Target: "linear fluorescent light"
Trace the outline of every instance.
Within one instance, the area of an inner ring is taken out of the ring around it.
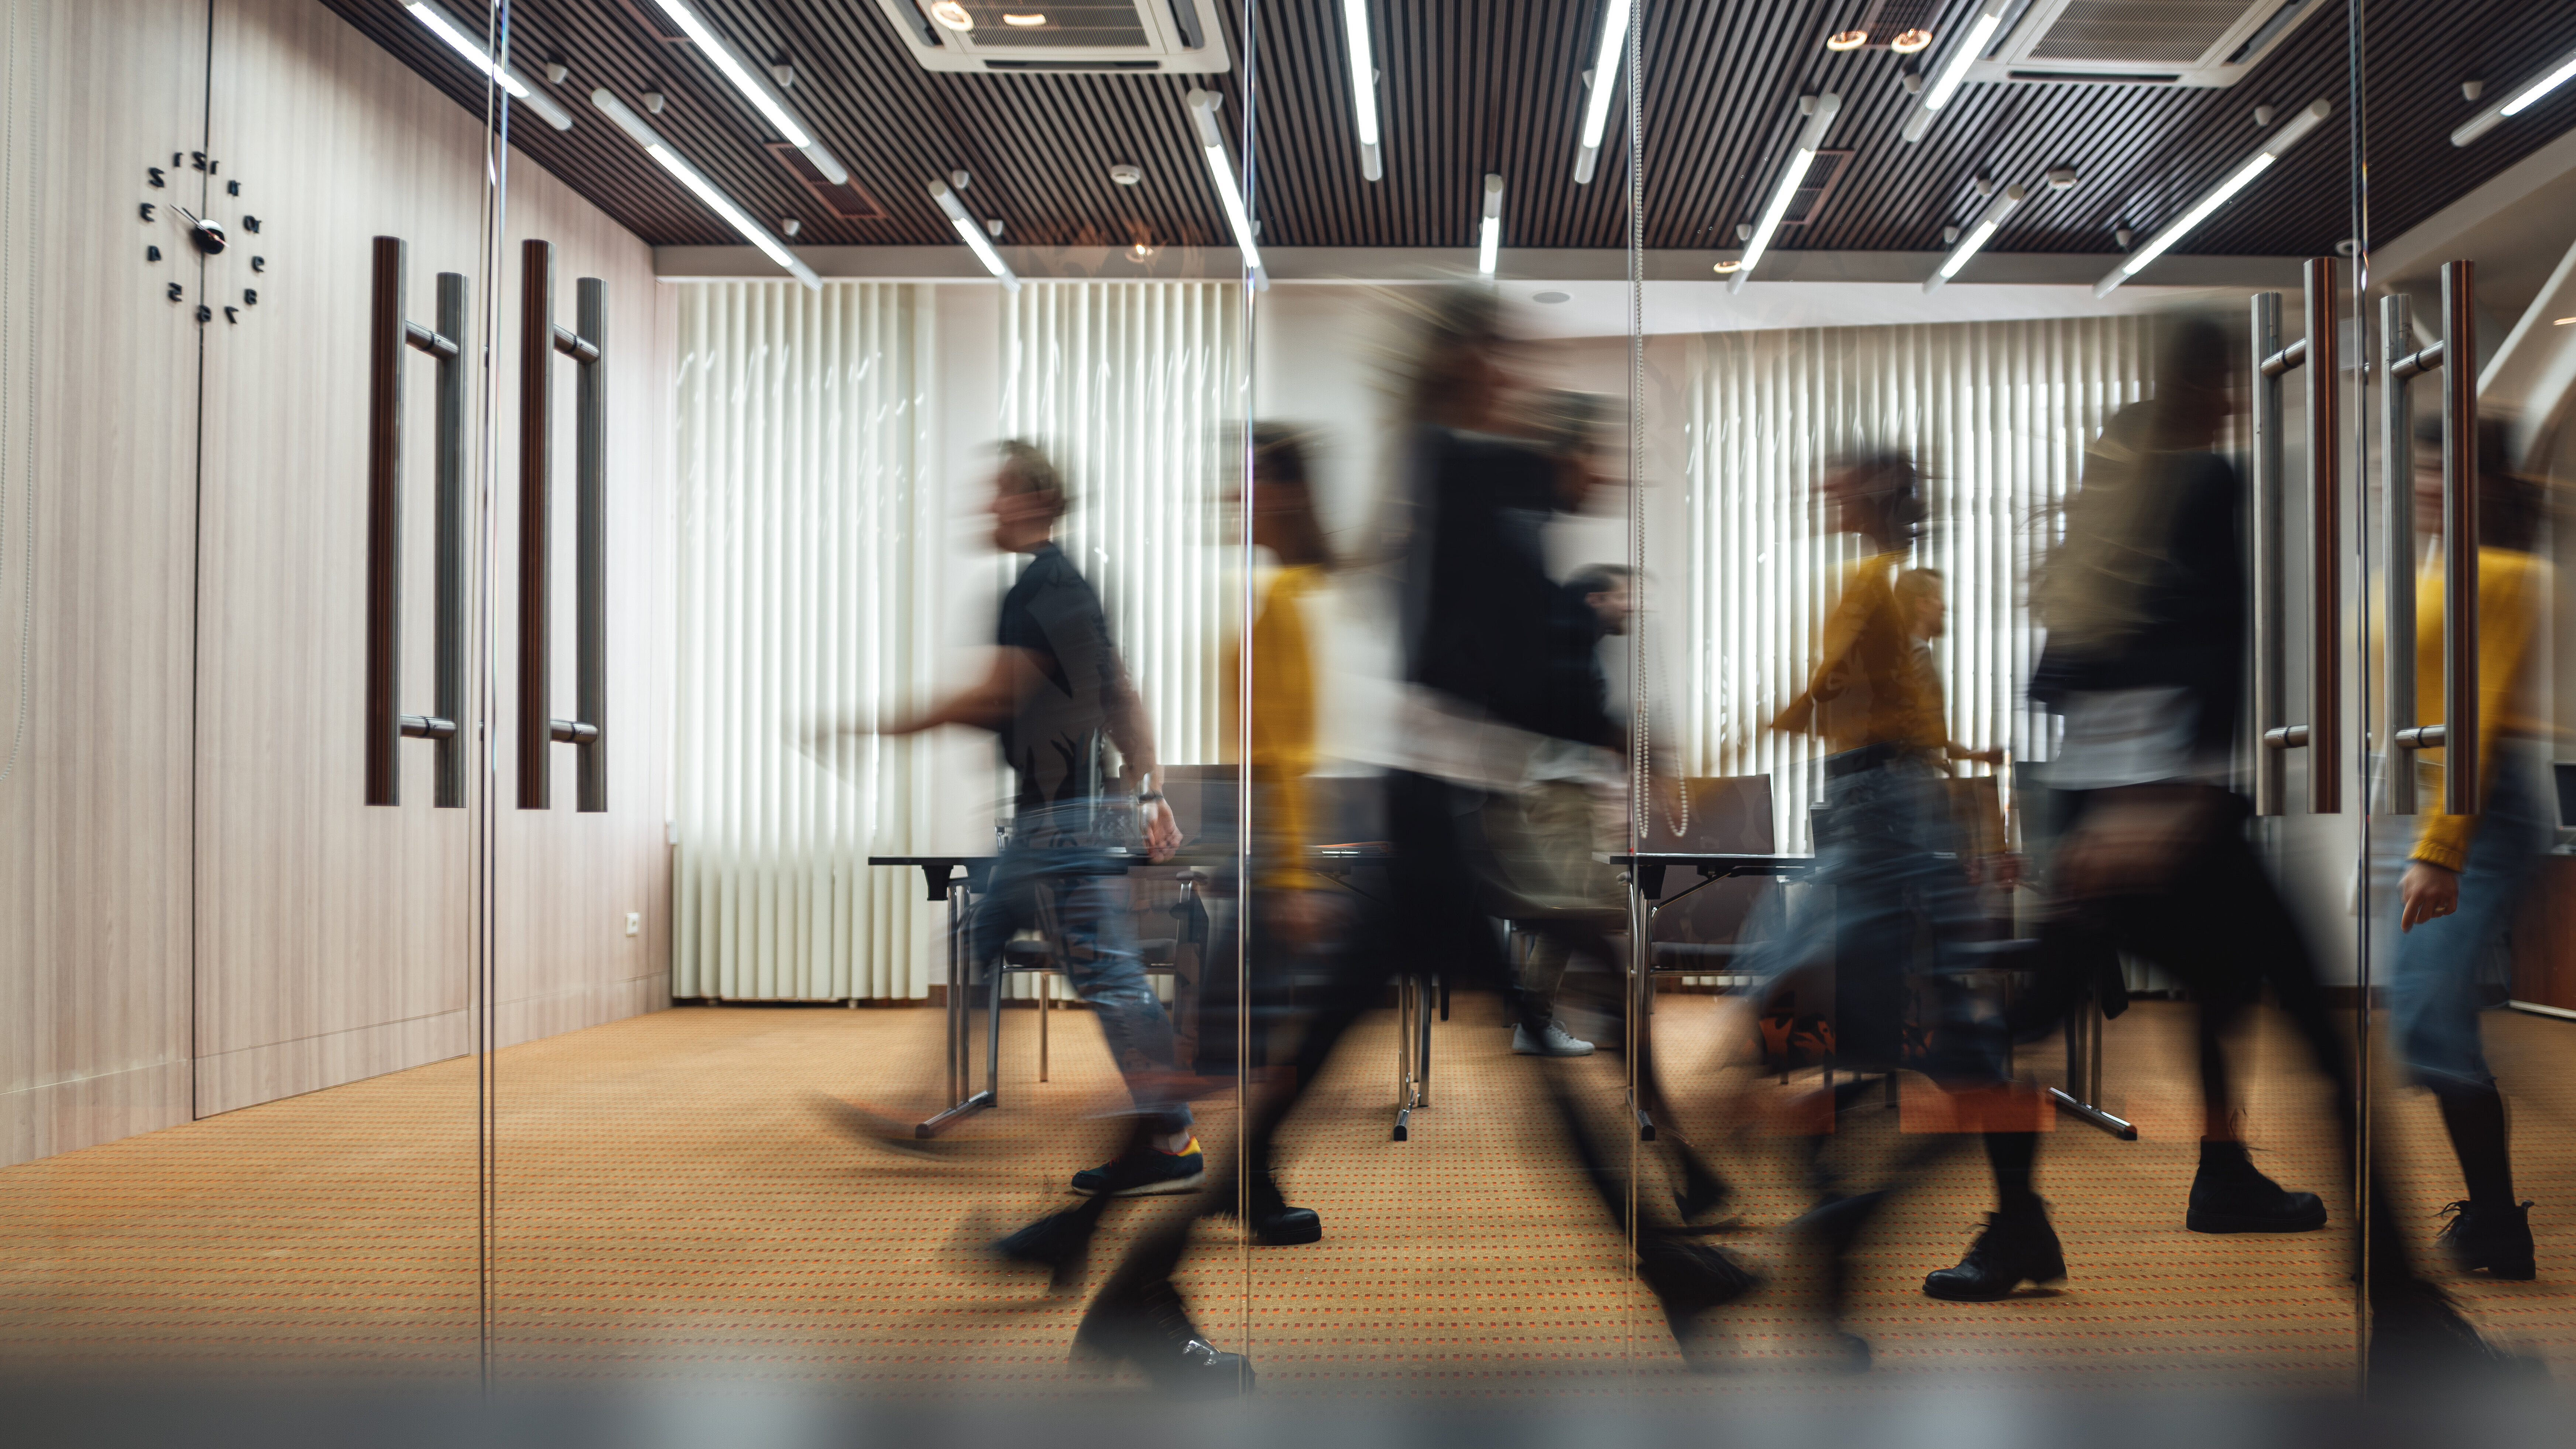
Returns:
[[[994,247],[980,223],[976,221],[957,198],[955,193],[945,182],[934,180],[929,183],[929,191],[961,237],[990,273],[1004,284],[1006,290],[1016,293],[1020,286],[1020,280]]]
[[[1946,281],[1954,277],[1991,239],[2007,216],[2026,198],[2026,187],[2016,184],[2004,188],[1989,205],[1932,276],[1925,281],[1924,290],[1928,293],[1938,290]]]
[[[2516,116],[2571,79],[2576,77],[2576,53],[2571,53],[2546,73],[2483,110],[2450,134],[2454,146],[2466,146],[2499,124],[2503,119]]]
[[[1349,59],[1355,130],[1361,148],[1364,179],[1374,182],[1382,178],[1379,119],[1375,93],[1375,69],[1365,0],[1342,0]]]
[[[719,36],[687,0],[657,0],[660,7],[741,94],[780,130],[782,137],[807,155],[832,185],[846,184],[849,176],[845,168],[792,113],[772,86],[752,71],[733,48]]]
[[[1611,104],[1616,87],[1634,0],[1610,0],[1597,44],[1581,129],[1580,146],[1574,180],[1579,184],[1588,184],[1593,178]]]
[[[1484,178],[1482,208],[1479,236],[1479,272],[1489,279],[1495,275],[1498,256],[1500,209],[1505,183],[1500,175],[1488,173]]]
[[[2263,148],[2214,189],[2117,266],[2094,286],[2095,297],[2103,297],[2147,266],[2219,208],[2332,113],[2331,102],[2319,98],[2276,132]]]
[[[448,11],[424,0],[408,0],[406,7],[415,19],[508,93],[558,131],[570,129],[574,119],[568,111],[511,67],[495,64],[479,39]]]
[[[757,223],[608,89],[599,87],[590,94],[593,105],[627,132],[649,155],[697,195],[699,199],[762,252],[810,289],[819,289],[819,277],[779,239]]]
[[[1730,292],[1740,292],[1764,253],[1808,171],[1839,108],[1839,96],[1829,93],[1816,97],[1797,138],[1792,157],[1741,256],[1740,264],[1728,282]]]
[[[1194,89],[1188,94],[1187,105],[1193,118],[1207,166],[1241,254],[1244,267],[1253,276],[1255,290],[1266,290],[1267,278],[1259,256],[1255,233],[1216,114],[1221,99],[1213,93]]]
[[[1962,41],[1952,51],[1930,86],[1923,91],[1918,106],[1900,131],[1901,139],[1909,143],[1919,141],[1928,129],[1934,115],[1949,103],[1971,67],[1982,55],[1998,27],[2009,0],[1986,0]]]

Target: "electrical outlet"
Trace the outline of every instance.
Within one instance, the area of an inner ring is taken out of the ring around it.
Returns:
[[[642,924],[641,912],[628,912],[625,916],[625,935],[632,937],[640,935]]]

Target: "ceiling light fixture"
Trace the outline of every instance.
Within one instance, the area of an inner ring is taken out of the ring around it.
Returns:
[[[928,183],[928,190],[961,238],[991,274],[1003,283],[1006,290],[1016,293],[1020,286],[1020,281],[1013,270],[999,255],[985,229],[967,211],[952,188],[945,182],[934,180]]]
[[[1915,54],[1927,48],[1933,43],[1934,35],[1928,29],[1912,28],[1901,32],[1890,41],[1889,49],[1898,54]]]
[[[1580,135],[1580,146],[1574,177],[1576,184],[1588,184],[1593,178],[1611,104],[1617,85],[1634,0],[1609,0],[1596,50]]]
[[[1936,291],[1959,272],[1992,238],[2006,217],[2025,199],[2027,192],[2023,186],[2016,184],[2003,188],[1924,285],[1926,294]]]
[[[1860,48],[1868,43],[1869,35],[1866,30],[1854,29],[1831,34],[1824,43],[1829,51],[1844,52]]]
[[[1794,151],[1760,219],[1746,243],[1738,269],[1732,274],[1729,284],[1730,292],[1740,292],[1765,251],[1810,168],[1841,102],[1838,95],[1830,93],[1800,101],[1806,118],[1796,140]]]
[[[1740,270],[1742,264],[1740,260],[1722,260],[1713,263],[1713,271],[1721,275],[1732,274]]]
[[[1504,187],[1503,177],[1488,172],[1484,179],[1482,195],[1482,209],[1479,230],[1479,273],[1488,280],[1495,276],[1498,258],[1500,211]]]
[[[2166,226],[2095,285],[2093,294],[2101,298],[2144,269],[2182,237],[2219,208],[2332,113],[2330,101],[2319,99],[2293,117],[2262,149],[2172,223]]]
[[[1382,177],[1379,118],[1375,94],[1375,69],[1365,0],[1342,0],[1356,136],[1361,148],[1363,177],[1373,183]]]
[[[591,92],[591,103],[628,133],[651,156],[747,240],[809,289],[819,289],[819,277],[778,238],[761,226],[678,153],[638,115],[605,87]]]
[[[2466,146],[2506,119],[2520,114],[2576,75],[2576,53],[2570,53],[2534,81],[2510,91],[2503,100],[2483,110],[2452,133],[2450,139],[2455,146]]]
[[[733,48],[722,39],[687,0],[657,0],[661,10],[671,18],[724,77],[794,146],[804,153],[831,184],[842,185],[848,182],[848,171],[797,118],[767,80],[761,79]]]
[[[2564,326],[2576,324],[2576,316],[2554,319],[2552,325],[2557,326]]]
[[[1239,248],[1244,269],[1250,274],[1256,291],[1267,290],[1268,281],[1257,250],[1256,235],[1216,113],[1221,101],[1214,93],[1194,89],[1188,94],[1187,105],[1193,118],[1209,173]]]
[[[1931,84],[1919,95],[1917,108],[1902,127],[1901,138],[1908,143],[1919,141],[1928,129],[1934,115],[1947,105],[1963,81],[1969,68],[1979,59],[1998,28],[2010,0],[1985,0],[1963,39],[1942,66]]]
[[[944,27],[961,32],[971,32],[975,27],[974,17],[957,0],[938,0],[929,7],[931,18]]]
[[[408,0],[406,7],[415,19],[498,85],[514,100],[521,103],[557,130],[568,130],[574,122],[570,112],[541,91],[513,68],[494,64],[482,43],[469,32],[464,23],[442,7],[419,0]]]
[[[1005,25],[1024,28],[1044,27],[1047,23],[1047,16],[1042,13],[1006,13],[1002,17]]]

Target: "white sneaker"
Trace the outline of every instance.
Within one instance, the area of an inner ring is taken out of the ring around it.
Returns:
[[[1593,1043],[1576,1038],[1566,1031],[1560,1022],[1552,1019],[1544,1029],[1542,1042],[1533,1042],[1524,1025],[1515,1025],[1513,1049],[1516,1054],[1558,1057],[1578,1057],[1591,1054],[1595,1049]]]

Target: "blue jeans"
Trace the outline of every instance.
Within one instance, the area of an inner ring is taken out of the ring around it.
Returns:
[[[1980,936],[1986,927],[1971,888],[1940,771],[1919,759],[1891,753],[1873,763],[1859,750],[1829,762],[1824,811],[1818,821],[1814,885],[1757,974],[1774,977],[1833,963],[1835,1054],[1845,1066],[1889,1067],[1903,1061],[1909,978],[1929,974],[1936,980],[1931,1070],[1936,1077],[1961,1082],[1990,1079],[2000,1073],[2000,1023],[1956,974],[1965,964],[1950,948]]]
[[[2501,743],[2489,763],[2495,772],[2460,878],[2456,911],[2392,937],[2387,995],[2391,1029],[2399,1054],[2418,1083],[2489,1086],[2494,1078],[2483,1055],[2478,1020],[2485,967],[2511,928],[2551,839],[2553,816],[2537,751],[2526,742]],[[2389,919],[2393,924],[2399,907],[2392,889]]]
[[[1148,981],[1134,937],[1123,858],[1094,842],[1092,802],[1080,800],[1021,812],[978,900],[970,924],[970,959],[984,973],[1001,969],[1003,949],[1018,930],[1038,928],[1041,891],[1051,897],[1062,971],[1077,996],[1092,1007],[1145,1126],[1157,1132],[1179,1132],[1194,1120],[1186,1103],[1173,1100],[1165,1082],[1175,1065],[1172,1023]]]

